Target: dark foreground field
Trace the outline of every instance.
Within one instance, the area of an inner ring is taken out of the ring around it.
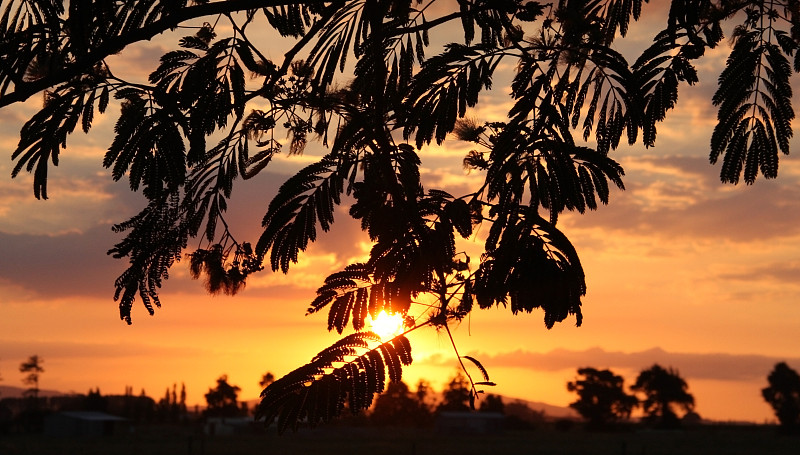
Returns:
[[[134,455],[185,455],[315,454],[434,455],[568,454],[651,455],[665,454],[686,455],[728,454],[733,455],[789,455],[800,454],[800,437],[779,436],[772,427],[729,427],[705,426],[681,431],[660,431],[644,430],[614,433],[592,433],[577,429],[562,431],[543,429],[532,431],[510,431],[494,435],[443,435],[427,430],[352,428],[323,428],[279,436],[273,433],[210,437],[193,434],[186,428],[151,428],[120,436],[77,439],[56,438],[33,435],[0,435],[0,455]]]

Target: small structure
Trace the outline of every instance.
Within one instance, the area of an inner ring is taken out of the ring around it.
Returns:
[[[66,411],[52,414],[47,416],[44,423],[44,434],[52,436],[72,437],[97,436],[107,436],[119,434],[130,430],[130,426],[128,420],[124,418],[102,412],[92,411]]]
[[[454,412],[446,411],[441,413],[437,416],[436,423],[436,428],[438,432],[449,434],[492,434],[501,433],[504,428],[505,417],[502,413],[492,412]]]
[[[204,427],[204,433],[207,435],[224,435],[245,434],[254,433],[257,425],[253,417],[211,417],[207,418]]]

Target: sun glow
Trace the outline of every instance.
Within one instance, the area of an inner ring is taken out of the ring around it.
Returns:
[[[389,339],[400,333],[403,328],[403,324],[404,320],[402,315],[398,313],[390,315],[382,310],[375,319],[371,319],[371,330],[381,337],[381,339]]]

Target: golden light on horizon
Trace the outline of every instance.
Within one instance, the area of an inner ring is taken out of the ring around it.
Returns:
[[[402,330],[404,326],[404,319],[402,315],[398,313],[393,314],[389,314],[383,309],[376,318],[370,318],[370,329],[384,340],[391,338],[399,334]]]

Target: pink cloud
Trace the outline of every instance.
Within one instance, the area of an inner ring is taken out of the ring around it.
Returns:
[[[787,261],[785,262],[775,262],[765,265],[752,268],[746,272],[720,274],[719,278],[727,280],[731,280],[751,282],[765,280],[779,283],[784,286],[800,286],[800,281],[797,280],[800,275],[800,263],[793,261]]]

